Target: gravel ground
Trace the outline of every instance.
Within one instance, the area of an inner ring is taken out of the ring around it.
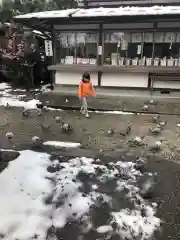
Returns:
[[[161,116],[161,120],[167,122],[166,126],[163,129],[158,135],[154,135],[148,130],[155,125],[152,121],[152,115],[123,115],[113,114],[91,113],[91,118],[87,119],[80,115],[79,111],[43,111],[42,116],[37,116],[37,114],[33,113],[27,118],[22,116],[22,109],[18,108],[9,108],[11,109],[0,107],[0,130],[2,147],[7,148],[7,141],[5,135],[8,132],[13,132],[14,136],[13,141],[15,145],[30,144],[32,136],[39,136],[44,141],[51,140],[80,142],[84,148],[92,149],[101,152],[113,152],[113,154],[123,151],[130,152],[137,152],[138,155],[146,155],[152,152],[148,149],[157,141],[162,140],[162,149],[157,155],[172,161],[178,161],[179,155],[180,127],[176,126],[180,121],[180,117],[165,115]],[[143,137],[146,144],[140,147],[132,148],[127,142],[137,136]],[[72,126],[72,130],[69,134],[62,133],[61,124],[56,122],[55,117],[58,116],[61,118],[63,122],[70,124]],[[132,131],[127,136],[123,136],[126,129],[129,123],[132,123]],[[115,132],[112,134],[108,134],[108,129],[112,129]]]
[[[0,107],[0,125],[1,147],[6,148],[11,148],[14,144],[14,148],[25,145],[31,144],[33,136],[38,136],[44,141],[48,140],[65,141],[71,141],[80,142],[83,148],[98,152],[102,154],[108,154],[116,157],[121,156],[123,150],[126,160],[140,156],[147,157],[148,161],[147,167],[150,171],[158,173],[159,183],[155,192],[155,199],[159,204],[158,215],[163,221],[162,225],[163,229],[162,234],[155,239],[161,240],[172,239],[180,239],[180,203],[179,201],[180,193],[179,189],[180,175],[179,153],[180,129],[177,125],[180,121],[179,116],[168,116],[164,115],[161,117],[163,121],[167,121],[167,124],[159,135],[155,136],[149,132],[149,128],[153,126],[152,119],[152,115],[124,115],[106,114],[92,113],[89,120],[80,115],[78,111],[74,112],[70,111],[44,111],[41,117],[34,114],[27,118],[22,116],[22,109],[18,108],[9,108]],[[137,136],[143,137],[147,145],[131,148],[127,141]],[[59,115],[65,123],[69,123],[72,127],[72,132],[66,134],[62,132],[60,123],[56,123],[55,117]],[[154,153],[147,147],[159,140],[163,140],[162,148],[158,153]],[[132,132],[126,136],[121,135],[127,127],[129,121],[132,123]],[[7,132],[13,132],[14,136],[12,141],[7,140],[5,136]],[[112,128],[116,132],[108,136],[108,129]]]

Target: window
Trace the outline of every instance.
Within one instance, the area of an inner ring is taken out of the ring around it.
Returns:
[[[58,63],[65,64],[96,64],[97,60],[97,54],[98,34],[95,32],[62,32],[59,34],[57,34],[56,47],[56,58]]]
[[[177,39],[178,34],[173,32],[159,32],[154,34],[154,65],[159,66],[178,66],[179,58],[179,54],[180,42],[178,38]]]
[[[122,31],[116,32],[109,31],[104,33],[104,55],[103,59],[105,64],[114,65],[126,65],[155,66],[179,66],[180,40],[180,33],[170,32],[120,32]]]
[[[104,54],[103,53],[104,59],[104,64],[118,65],[121,64],[121,66],[124,62],[124,60],[127,56],[127,52],[129,40],[129,36],[131,36],[127,33],[126,35],[124,32],[119,32],[111,33],[113,32],[108,32],[104,34],[104,50],[103,48]]]
[[[104,64],[119,65],[137,65],[142,58],[143,50],[142,40],[143,38],[143,33],[118,32],[112,33],[113,32],[109,32],[104,34]]]

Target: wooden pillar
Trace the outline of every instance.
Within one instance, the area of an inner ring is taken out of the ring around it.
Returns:
[[[153,40],[152,45],[153,43],[152,50],[152,64],[153,62],[154,57],[155,45],[155,33],[157,29],[157,22],[154,22],[153,25]],[[148,76],[148,86],[146,87],[150,88],[152,85],[152,80],[151,73],[149,73]]]
[[[53,55],[51,59],[51,65],[55,65],[56,63],[56,38],[55,31],[53,25],[51,27],[52,31],[51,29],[51,39],[52,43]],[[51,71],[51,81],[52,89],[55,83],[55,71]]]
[[[103,44],[103,25],[101,22],[99,25],[99,31],[98,46],[98,63],[97,61],[98,66],[101,66],[103,63],[102,54],[99,54],[100,47],[102,50]],[[101,86],[101,80],[102,72],[100,71],[98,71],[98,86]],[[102,51],[103,53],[103,50]]]

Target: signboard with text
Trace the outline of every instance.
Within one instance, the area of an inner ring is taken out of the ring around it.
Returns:
[[[52,42],[53,41],[47,40],[45,40],[45,52],[46,56],[51,57],[53,56]]]

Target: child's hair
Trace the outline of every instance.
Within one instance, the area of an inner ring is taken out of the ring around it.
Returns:
[[[85,82],[90,81],[90,73],[88,72],[84,72],[82,76],[82,81]]]

